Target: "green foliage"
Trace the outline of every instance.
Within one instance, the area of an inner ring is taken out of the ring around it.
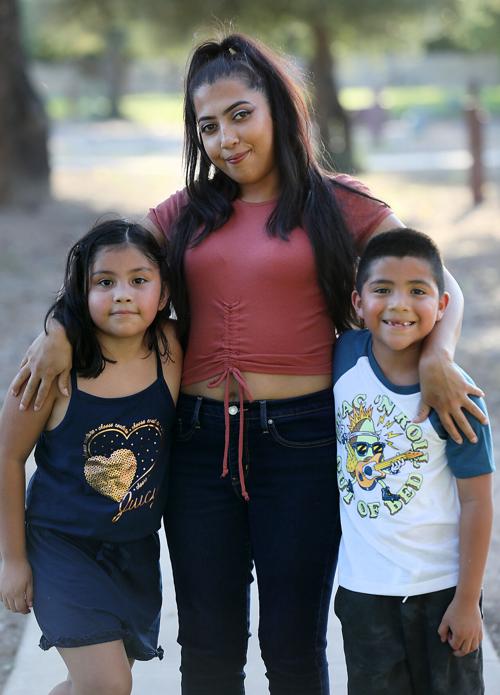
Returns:
[[[361,39],[364,48],[372,46],[397,48],[409,43],[413,45],[422,38],[433,38],[444,34],[451,19],[456,21],[457,12],[464,12],[465,0],[440,0],[436,7],[435,0],[278,0],[272,2],[255,0],[182,0],[143,0],[139,3],[135,0],[21,0],[26,18],[28,39],[33,53],[37,57],[57,59],[85,55],[95,55],[105,50],[107,32],[116,29],[126,34],[128,55],[177,54],[181,52],[185,58],[186,46],[216,33],[228,30],[244,30],[292,53],[297,53],[307,60],[313,55],[309,28],[316,22],[326,27],[337,47],[357,48]],[[495,3],[499,0],[469,0],[473,3]]]
[[[441,89],[430,86],[385,87],[380,93],[379,98],[391,117],[398,118],[406,114],[425,111],[430,117],[455,117],[460,116],[466,97],[463,91],[456,89]],[[177,130],[182,129],[182,116],[183,98],[182,94],[140,93],[124,95],[122,102],[122,110],[124,117],[147,126],[170,125]],[[365,87],[343,88],[340,93],[341,102],[348,111],[357,111],[368,108],[373,105],[373,91]],[[82,97],[78,106],[79,117],[103,117],[106,109],[106,102],[103,98],[99,99]],[[486,87],[481,90],[481,103],[487,112],[493,115],[500,115],[500,86],[498,87]],[[72,113],[67,99],[58,96],[50,98],[47,107],[50,117],[58,120],[70,117]]]
[[[500,0],[457,0],[456,11],[447,14],[442,33],[437,39],[437,45],[444,45],[458,50],[474,52],[500,52]]]

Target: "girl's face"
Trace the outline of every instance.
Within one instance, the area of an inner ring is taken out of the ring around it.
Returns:
[[[89,312],[99,334],[119,338],[127,338],[143,335],[154,320],[158,311],[164,307],[167,300],[164,293],[158,266],[133,245],[105,246],[97,252],[90,269],[88,299]]]
[[[273,123],[268,102],[264,94],[247,86],[244,80],[235,77],[220,79],[214,83],[201,85],[194,93],[194,105],[201,139],[206,152],[213,165],[240,185],[241,198],[250,202],[261,202],[275,198],[279,192],[279,178],[275,160],[274,147]]]

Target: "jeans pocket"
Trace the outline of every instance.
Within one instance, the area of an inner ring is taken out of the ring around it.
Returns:
[[[333,415],[329,410],[326,416],[321,412],[308,414],[304,416],[290,418],[286,417],[280,418],[279,417],[268,420],[268,430],[275,442],[285,447],[301,449],[329,446],[335,443],[336,439],[335,433],[333,429],[334,424]]]
[[[187,442],[191,440],[196,431],[200,429],[199,423],[195,422],[189,422],[181,417],[178,416],[176,426],[175,438],[177,442]]]

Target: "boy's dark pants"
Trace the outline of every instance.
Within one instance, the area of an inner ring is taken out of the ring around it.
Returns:
[[[341,621],[348,674],[348,695],[386,695],[390,693],[401,695],[484,695],[482,656],[481,648],[465,657],[455,657],[447,643],[441,643],[437,630],[442,618],[455,593],[454,588],[406,598],[404,604],[401,597],[373,595],[355,592],[339,587],[335,599],[335,612]]]

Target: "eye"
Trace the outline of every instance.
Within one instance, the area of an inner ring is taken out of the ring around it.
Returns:
[[[109,287],[113,284],[111,280],[107,278],[103,278],[99,280],[98,280],[96,284],[99,286],[105,287]]]
[[[388,294],[390,290],[388,289],[390,288],[382,287],[377,287],[373,289],[373,292],[376,294]]]
[[[149,281],[146,278],[142,277],[138,277],[133,279],[133,284],[142,285]]]
[[[233,114],[233,120],[239,121],[244,119],[248,117],[251,113],[250,111],[244,109],[240,110],[239,110]]]
[[[419,288],[413,288],[411,291],[412,294],[420,296],[421,295],[425,295],[426,293],[423,289]]]
[[[200,132],[202,135],[207,134],[205,135],[215,132],[217,125],[214,123],[206,123],[201,126],[200,127]]]

